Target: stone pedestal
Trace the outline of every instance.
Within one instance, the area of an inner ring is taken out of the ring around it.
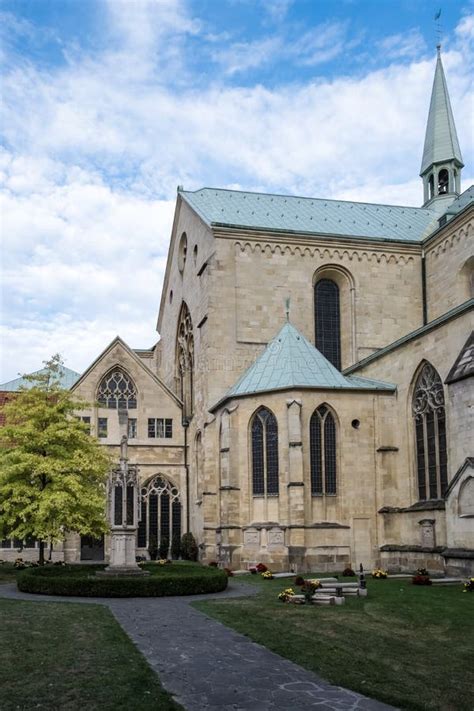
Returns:
[[[136,544],[135,540],[136,536],[136,529],[122,528],[114,528],[111,533],[110,562],[106,569],[100,572],[101,575],[119,576],[142,575],[148,575],[149,573],[141,569],[136,562]]]

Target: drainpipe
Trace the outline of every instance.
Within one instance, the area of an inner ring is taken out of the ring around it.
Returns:
[[[189,492],[189,475],[188,452],[188,432],[189,422],[188,418],[184,417],[183,416],[182,423],[184,430],[184,464],[186,475],[186,532],[190,532],[190,512],[189,499],[190,501]]]
[[[427,299],[426,276],[426,268],[425,253],[423,248],[421,259],[421,270],[422,292],[422,298],[423,320],[423,325],[426,325],[428,321],[427,306]]]

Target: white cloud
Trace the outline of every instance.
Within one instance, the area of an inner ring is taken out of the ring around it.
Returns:
[[[141,3],[134,28],[129,28],[132,3],[112,3],[108,6],[113,17],[113,36],[99,55],[71,53],[66,64],[53,71],[13,58],[3,82],[4,122],[8,150],[0,155],[0,177],[3,189],[2,222],[4,237],[4,362],[1,382],[38,366],[55,351],[62,352],[71,368],[84,369],[118,332],[133,347],[147,347],[157,339],[154,331],[177,184],[193,190],[204,185],[235,185],[249,189],[416,205],[421,202],[421,181],[417,178],[434,68],[434,58],[401,63],[361,75],[269,88],[227,86],[221,76],[207,86],[189,81],[190,67],[186,81],[176,81],[172,71],[184,61],[169,52],[168,44],[179,47],[183,37],[204,31],[198,20],[188,16],[184,3]],[[471,84],[468,39],[473,24],[469,18],[463,18],[454,41],[443,57],[465,163],[464,186],[472,175]],[[260,47],[260,62],[270,61],[272,51],[291,52],[291,61],[316,65],[325,52],[337,51],[346,29],[333,23],[324,36],[302,36],[300,44]],[[242,67],[248,53],[233,46],[224,66]],[[141,48],[141,32],[150,33]],[[150,18],[163,24],[149,28]]]
[[[403,33],[391,35],[378,42],[377,46],[387,59],[400,59],[417,57],[426,50],[426,44],[424,39],[419,30],[413,30]]]

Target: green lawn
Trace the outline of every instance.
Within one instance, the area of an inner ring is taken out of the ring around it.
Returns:
[[[283,656],[317,673],[329,681],[405,709],[456,711],[472,711],[474,704],[474,593],[462,593],[462,586],[432,587],[419,587],[411,585],[411,580],[368,580],[368,598],[347,598],[343,607],[296,606],[280,602],[277,598],[278,592],[292,585],[292,579],[265,581],[258,576],[246,576],[236,580],[259,586],[259,595],[252,597],[218,601],[201,601],[194,603],[195,607]]]
[[[162,688],[155,674],[115,620],[109,610],[99,605],[66,603],[28,602],[0,599],[0,708],[4,711],[29,711],[34,708],[50,711],[108,710],[113,711],[171,711],[181,709]]]

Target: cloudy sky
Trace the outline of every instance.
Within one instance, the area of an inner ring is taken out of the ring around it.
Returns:
[[[68,366],[81,372],[118,333],[133,347],[150,347],[157,339],[155,326],[177,186],[193,189],[214,186],[412,205],[421,204],[421,181],[418,177],[435,60],[434,0],[126,0],[2,0],[0,4],[3,106],[0,158],[2,246],[2,361],[0,383],[40,367],[43,360],[59,350]],[[472,87],[474,5],[468,0],[451,0],[442,4],[443,59],[465,164],[463,188],[473,182]]]

